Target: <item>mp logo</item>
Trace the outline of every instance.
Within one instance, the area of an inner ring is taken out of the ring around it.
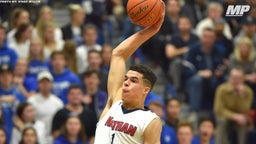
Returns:
[[[232,17],[243,16],[245,12],[249,12],[250,8],[250,5],[229,5],[227,8],[225,16]]]

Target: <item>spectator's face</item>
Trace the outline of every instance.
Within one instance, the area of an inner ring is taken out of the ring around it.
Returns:
[[[88,56],[88,60],[89,66],[90,68],[95,70],[99,70],[100,66],[102,62],[101,55],[99,53],[93,52],[94,53],[90,53]]]
[[[179,128],[177,132],[177,136],[179,144],[191,144],[192,138],[193,138],[193,134],[191,128],[187,126],[183,126]]]
[[[44,94],[49,94],[51,92],[52,86],[52,82],[46,78],[43,79],[38,82],[39,91]]]
[[[84,23],[85,17],[86,16],[84,11],[81,10],[73,14],[73,20],[77,23],[81,25]]]
[[[214,43],[216,38],[215,33],[214,31],[206,30],[204,30],[201,37],[201,42],[204,49],[204,50],[208,52],[212,50],[211,49]]]
[[[21,13],[19,17],[18,17],[16,21],[16,25],[17,27],[21,25],[23,23],[28,23],[30,21],[29,18],[29,13],[25,11],[21,12]]]
[[[160,104],[150,103],[148,107],[153,113],[157,114],[157,116],[160,116],[158,117],[163,118],[164,114],[162,106]]]
[[[46,9],[43,10],[41,14],[41,19],[44,23],[44,21],[49,21],[53,20],[53,18],[51,10],[46,8]]]
[[[6,35],[5,30],[0,28],[0,49],[2,47],[6,38]]]
[[[22,35],[22,37],[23,37],[27,40],[32,38],[33,27],[31,24],[24,32]]]
[[[97,36],[97,31],[94,29],[87,29],[84,34],[84,40],[86,44],[90,46],[91,45],[92,45],[96,44]]]
[[[180,4],[176,1],[178,0],[169,0],[167,6],[167,12],[171,15],[178,15],[180,12]]]
[[[59,71],[63,71],[66,65],[66,63],[65,56],[61,54],[56,54],[58,55],[55,55],[51,61],[52,66],[54,71],[58,71],[59,73]]]
[[[0,74],[0,82],[1,86],[6,87],[10,87],[12,84],[13,78],[13,74],[11,72],[7,71],[3,72]]]
[[[68,102],[71,104],[76,105],[80,105],[82,103],[83,93],[80,89],[73,89],[69,92],[68,97]]]
[[[54,27],[50,26],[49,25],[46,29],[45,34],[45,40],[46,42],[51,41],[55,40],[54,39]]]
[[[216,35],[218,36],[222,36],[223,35],[224,25],[225,24],[216,24],[215,27]]]
[[[0,144],[5,144],[6,142],[6,135],[4,131],[2,130],[0,130]]]
[[[40,56],[42,50],[42,46],[40,42],[37,40],[31,40],[30,49],[30,51],[31,55],[36,57]]]
[[[102,55],[101,55],[103,63],[106,64],[110,64],[111,57],[112,53],[112,47],[108,46],[104,46],[104,48],[102,50]]]
[[[240,85],[244,83],[244,76],[243,72],[239,70],[233,69],[230,73],[230,77],[229,78],[231,85],[235,88],[236,88]]]
[[[25,123],[30,123],[34,122],[35,118],[35,112],[33,107],[31,106],[33,105],[28,105],[24,110],[22,115],[22,119],[23,119]]]
[[[180,104],[177,100],[174,100],[170,101],[167,105],[167,117],[171,118],[172,119],[178,119],[180,111]]]
[[[214,20],[221,17],[222,15],[222,11],[220,7],[214,6],[216,7],[213,7],[209,8],[208,14],[209,18],[212,18],[210,19]]]
[[[243,28],[243,30],[247,36],[252,37],[253,37],[254,33],[255,35],[256,29],[256,25],[254,24],[244,24],[242,28]]]
[[[179,20],[178,27],[181,33],[182,32],[189,32],[191,28],[191,24],[189,19],[187,18],[182,18]]]
[[[212,138],[214,131],[214,127],[212,123],[213,122],[207,121],[203,121],[205,122],[202,122],[199,128],[200,138],[201,139],[205,141],[210,141],[211,137]]]
[[[89,76],[84,78],[84,83],[87,89],[97,89],[98,85],[99,85],[100,81],[97,75],[98,74],[93,74]]]
[[[25,144],[36,144],[37,140],[37,137],[35,132],[31,129],[30,129],[26,131],[23,137],[23,140]]]
[[[68,119],[65,126],[66,126],[67,131],[70,136],[78,136],[80,132],[82,127],[81,128],[81,123],[79,119],[76,117],[72,117]]]
[[[242,58],[247,58],[248,57],[250,53],[250,49],[249,45],[245,43],[241,43],[239,48],[240,54]]]
[[[26,60],[27,59],[18,59],[15,66],[15,74],[17,75],[21,75],[22,76],[26,74],[27,70],[28,64]]]

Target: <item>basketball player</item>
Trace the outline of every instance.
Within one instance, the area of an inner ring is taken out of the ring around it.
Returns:
[[[157,23],[149,27],[147,27],[131,36],[118,45],[113,51],[111,60],[111,64],[108,79],[108,100],[105,108],[103,111],[97,126],[95,138],[95,144],[160,144],[160,139],[162,123],[157,115],[144,108],[144,101],[146,97],[152,88],[156,79],[156,77],[152,71],[148,68],[144,66],[140,65],[131,66],[127,73],[125,75],[126,69],[125,62],[134,52],[138,47],[151,37],[158,32],[162,24],[164,16],[164,11],[159,17],[159,19]]]

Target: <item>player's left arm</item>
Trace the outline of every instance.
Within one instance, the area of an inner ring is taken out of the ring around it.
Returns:
[[[160,138],[162,130],[162,123],[160,119],[161,118],[154,118],[156,119],[152,120],[150,124],[149,124],[144,132],[143,136],[144,138],[144,144],[160,144],[161,142],[160,143]]]

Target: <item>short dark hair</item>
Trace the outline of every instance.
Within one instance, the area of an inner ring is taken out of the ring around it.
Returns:
[[[89,24],[84,25],[83,30],[83,36],[87,30],[92,29],[96,31],[97,34],[98,31],[97,26],[91,23],[87,23]]]
[[[180,104],[181,104],[180,100],[176,98],[172,97],[172,98],[167,99],[165,105],[167,106],[170,102],[175,101],[176,101]]]
[[[88,55],[90,55],[92,53],[96,53],[100,55],[101,55],[101,51],[95,50],[96,49],[92,49],[88,51]]]
[[[69,94],[71,90],[76,89],[82,90],[80,91],[83,92],[83,90],[80,86],[76,85],[71,85],[68,89],[68,94]]]
[[[214,128],[216,127],[216,123],[215,123],[214,119],[210,118],[201,118],[200,120],[199,118],[198,126],[200,127],[202,123],[208,121],[206,122],[211,122]]]
[[[86,71],[85,71],[82,76],[83,81],[84,79],[89,77],[94,74],[96,74],[99,79],[99,75],[98,71],[94,70],[95,69],[91,69]]]
[[[148,85],[152,91],[152,89],[157,79],[156,75],[154,74],[152,70],[145,66],[140,64],[138,64],[136,65],[130,66],[129,70],[135,71],[138,72],[143,75],[144,83]]]
[[[53,51],[50,56],[50,60],[53,60],[56,55],[62,55],[67,62],[67,57],[63,51]]]
[[[177,133],[178,131],[181,127],[189,127],[191,130],[193,134],[193,127],[191,123],[192,122],[186,121],[181,121],[180,123],[179,121],[177,128]]]

